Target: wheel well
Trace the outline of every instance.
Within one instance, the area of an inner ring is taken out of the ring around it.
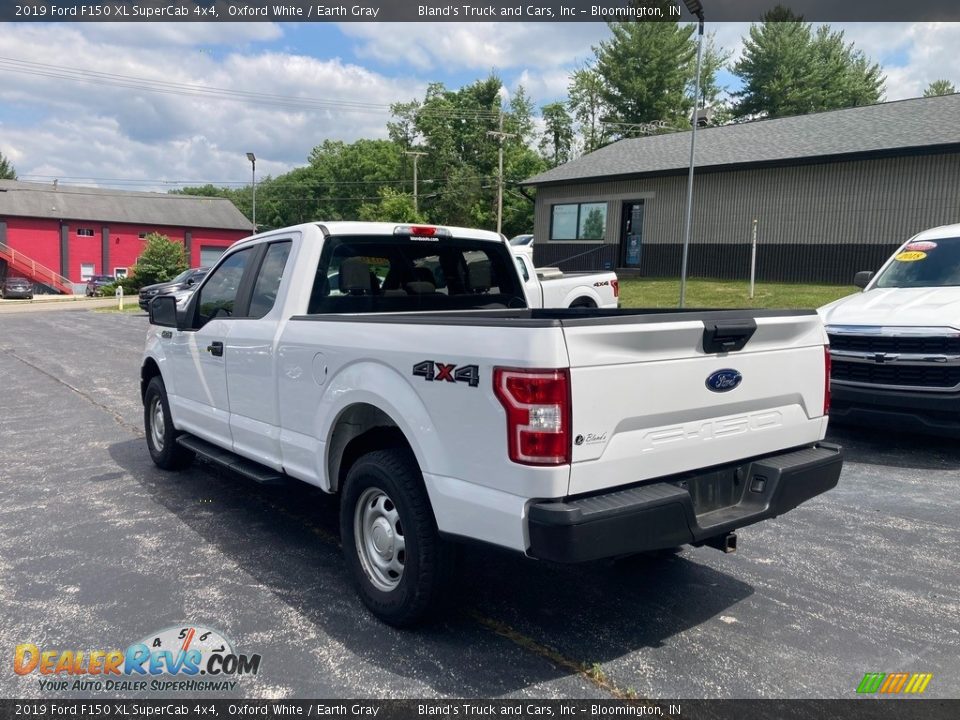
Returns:
[[[575,308],[579,307],[586,308],[594,308],[598,306],[593,299],[587,296],[580,296],[573,301],[570,305],[571,308]]]
[[[389,448],[405,448],[414,453],[402,431],[388,415],[379,409],[369,404],[356,404],[343,411],[337,421],[331,437],[327,459],[327,469],[331,492],[337,492],[341,488],[351,466],[361,455],[375,450]]]
[[[152,358],[147,358],[144,362],[141,368],[141,401],[144,398],[147,386],[152,378],[161,375],[159,367],[155,360]]]

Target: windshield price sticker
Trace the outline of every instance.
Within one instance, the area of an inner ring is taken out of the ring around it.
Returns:
[[[925,259],[928,255],[924,252],[918,251],[904,251],[895,256],[895,260],[902,262],[913,262]]]

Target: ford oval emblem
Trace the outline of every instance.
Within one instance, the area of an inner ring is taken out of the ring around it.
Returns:
[[[714,392],[728,392],[738,387],[742,380],[742,376],[740,372],[734,369],[727,368],[716,371],[707,377],[705,384],[708,389]]]

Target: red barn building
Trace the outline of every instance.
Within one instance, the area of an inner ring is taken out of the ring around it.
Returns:
[[[229,199],[84,187],[71,187],[6,180],[0,180],[0,278],[7,275],[24,276],[57,292],[69,292],[95,275],[121,276],[132,268],[143,249],[147,235],[155,231],[183,244],[191,267],[212,264],[229,245],[252,232],[250,222]]]

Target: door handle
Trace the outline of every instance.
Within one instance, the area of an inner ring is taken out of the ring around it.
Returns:
[[[207,346],[207,351],[213,355],[219,357],[223,355],[224,347],[222,342],[216,341]]]

